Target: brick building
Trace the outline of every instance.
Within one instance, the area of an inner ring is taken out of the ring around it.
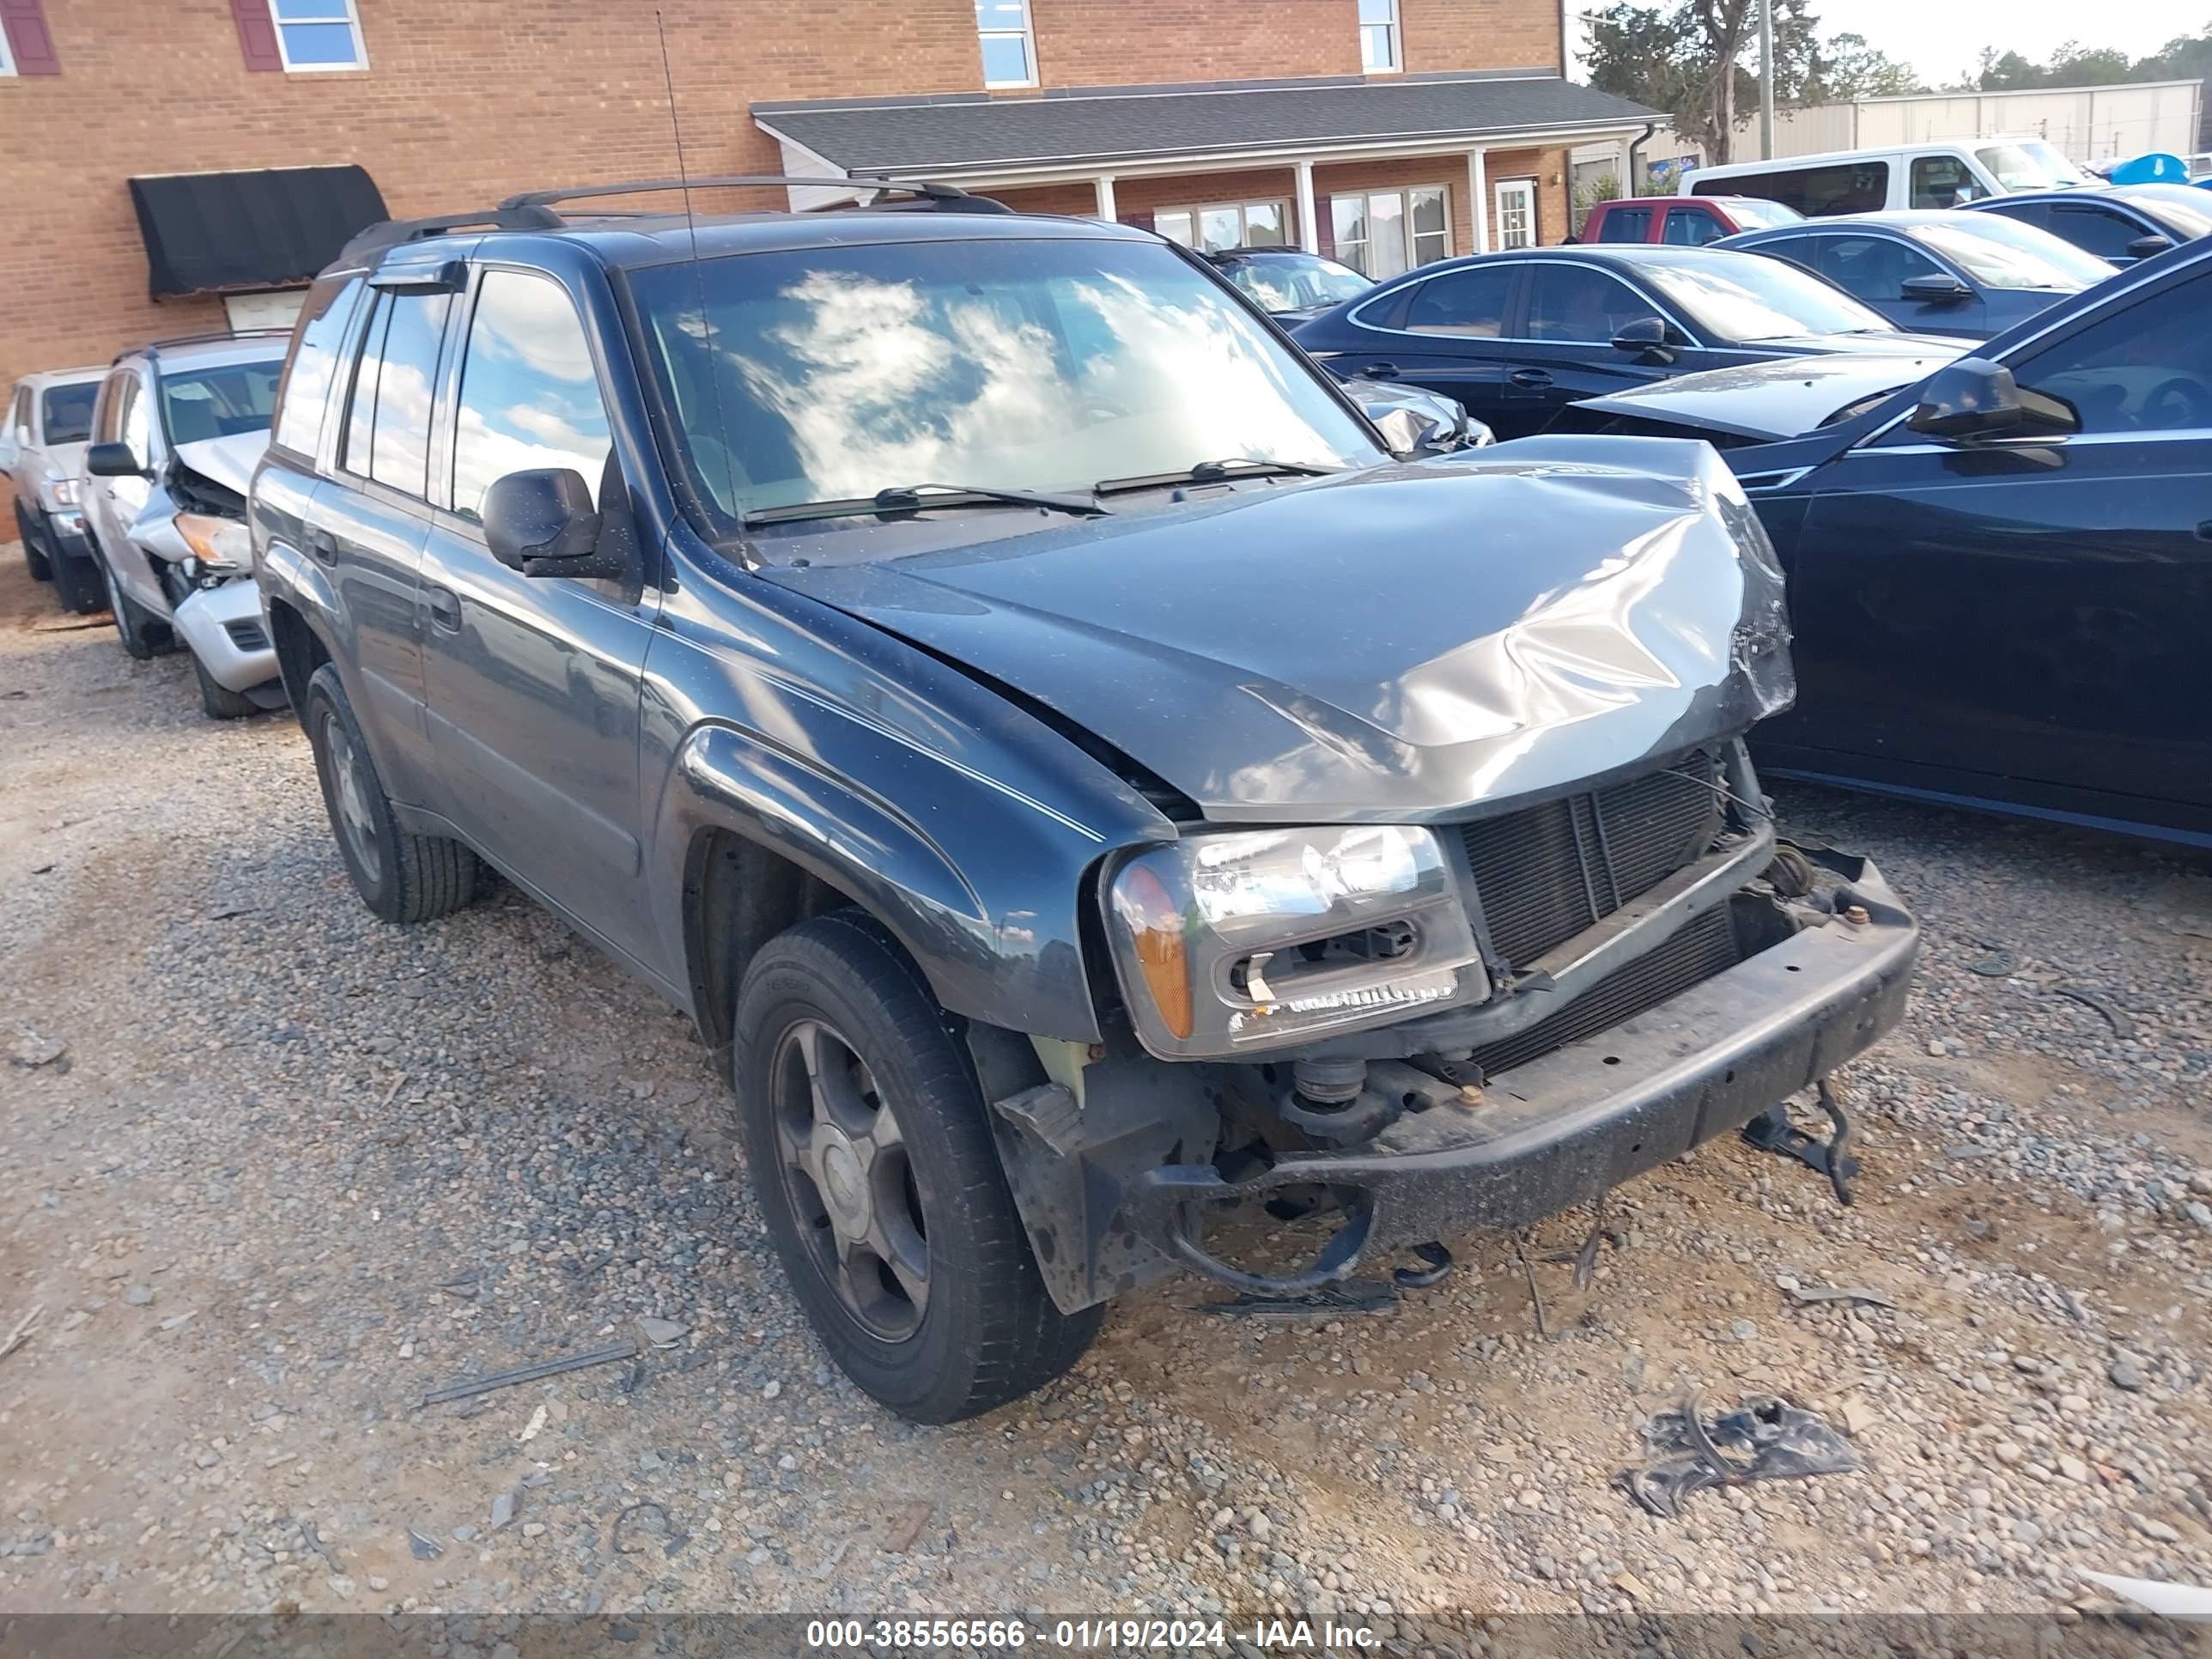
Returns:
[[[672,81],[690,172],[952,179],[1030,210],[1118,216],[1185,240],[1298,242],[1381,274],[1449,252],[1558,240],[1566,233],[1568,148],[1639,135],[1648,112],[1564,80],[1560,0],[909,0],[891,8],[838,0],[0,0],[0,149],[9,181],[9,234],[0,246],[0,387],[24,371],[93,361],[149,337],[288,319],[300,283],[378,198],[398,216],[483,205],[521,188],[672,175]],[[211,198],[228,205],[195,229],[192,216]],[[248,171],[352,167],[360,174]],[[792,204],[836,199],[834,181]]]

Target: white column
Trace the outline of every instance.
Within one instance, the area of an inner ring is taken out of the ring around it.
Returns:
[[[1479,253],[1491,251],[1489,221],[1490,206],[1484,150],[1479,149],[1469,151],[1468,160],[1469,190],[1473,211],[1473,252]]]
[[[1101,174],[1095,180],[1097,216],[1103,221],[1111,222],[1117,217],[1113,175]]]
[[[1297,240],[1299,246],[1310,252],[1318,253],[1320,249],[1319,228],[1311,161],[1299,161],[1295,164],[1296,210],[1298,227]]]

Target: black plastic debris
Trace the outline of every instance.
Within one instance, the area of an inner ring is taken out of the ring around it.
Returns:
[[[1677,1516],[1683,1498],[1706,1487],[1854,1471],[1860,1466],[1850,1443],[1814,1413],[1771,1395],[1747,1395],[1735,1410],[1705,1419],[1699,1396],[1693,1393],[1680,1405],[1653,1415],[1644,1431],[1650,1462],[1620,1470],[1611,1482],[1650,1514],[1668,1518]]]
[[[1397,1288],[1389,1281],[1356,1277],[1326,1284],[1310,1291],[1280,1294],[1246,1291],[1225,1300],[1192,1304],[1192,1311],[1231,1317],[1327,1318],[1349,1312],[1370,1312],[1387,1308],[1397,1300]]]

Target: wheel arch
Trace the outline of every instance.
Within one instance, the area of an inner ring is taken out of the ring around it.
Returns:
[[[265,602],[271,644],[276,653],[281,679],[294,708],[303,708],[308,682],[318,668],[336,659],[328,643],[297,607],[282,598],[269,598]]]

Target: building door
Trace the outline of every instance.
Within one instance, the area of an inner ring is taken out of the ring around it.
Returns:
[[[1534,180],[1528,179],[1498,180],[1494,186],[1494,216],[1497,246],[1501,250],[1530,247],[1537,245],[1537,228]]]

